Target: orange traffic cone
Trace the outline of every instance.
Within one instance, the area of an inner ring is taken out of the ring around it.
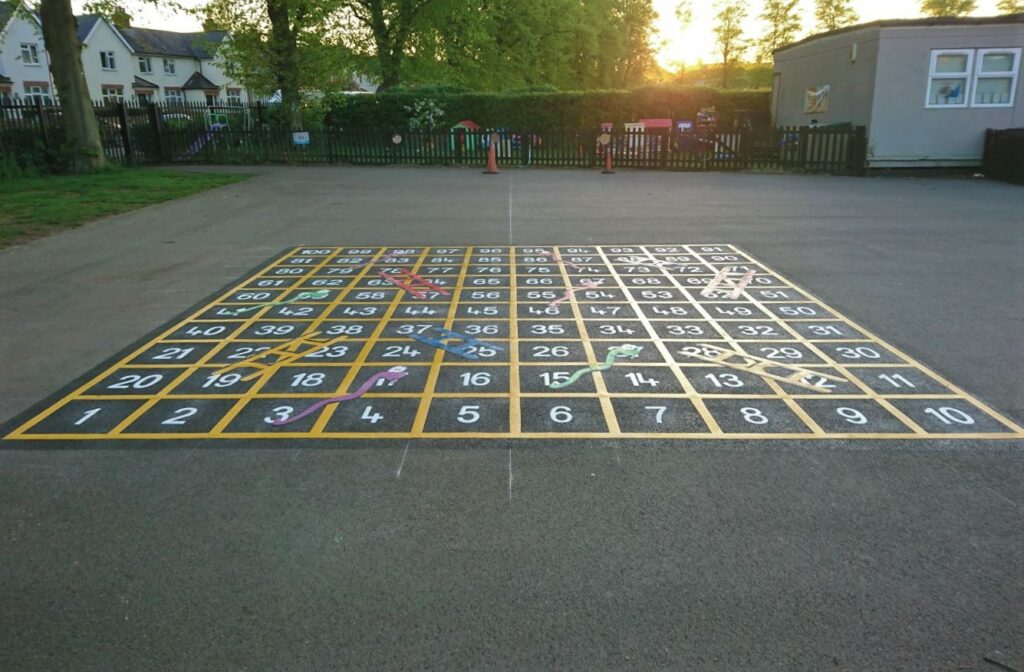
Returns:
[[[496,161],[496,142],[493,136],[489,145],[487,166],[483,174],[499,174]]]
[[[609,145],[605,147],[605,167],[601,174],[614,174],[615,172],[612,168],[612,151],[610,143]]]

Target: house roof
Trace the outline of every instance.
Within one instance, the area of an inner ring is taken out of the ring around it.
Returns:
[[[76,16],[77,28],[77,35],[80,42],[84,42],[92,30],[95,25],[101,18],[99,15],[93,14]]]
[[[221,87],[215,84],[214,84],[202,74],[198,72],[192,74],[181,88],[184,90],[195,90],[218,89]]]
[[[159,86],[136,75],[132,84],[133,88],[146,88],[159,89]]]
[[[212,58],[215,48],[224,40],[226,33],[222,31],[215,31],[192,33],[184,33],[144,28],[117,28],[134,51],[140,53],[203,59]]]
[[[1024,13],[1019,13],[999,16],[983,17],[936,17],[912,19],[886,19],[844,27],[831,31],[810,36],[801,40],[776,49],[774,53],[779,53],[795,47],[826,37],[867,29],[915,27],[966,26],[976,26],[1010,24],[1024,24]]]
[[[6,76],[2,74],[0,74],[0,84],[13,84],[13,80]]]

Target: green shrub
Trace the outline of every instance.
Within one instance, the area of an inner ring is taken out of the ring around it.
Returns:
[[[714,106],[718,112],[720,125],[731,126],[737,110],[749,111],[756,125],[764,126],[770,123],[769,92],[761,90],[722,90],[705,87],[680,87],[653,86],[634,89],[568,92],[538,91],[511,93],[476,93],[447,91],[440,88],[392,90],[379,95],[331,96],[327,102],[330,108],[329,125],[345,127],[406,127],[409,122],[409,111],[416,102],[427,98],[445,111],[441,125],[447,128],[464,119],[470,119],[486,128],[499,127],[529,129],[592,128],[603,122],[612,122],[618,125],[644,118],[695,119],[698,109]]]

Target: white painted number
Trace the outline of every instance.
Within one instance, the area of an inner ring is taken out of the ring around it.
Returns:
[[[763,425],[768,423],[768,418],[763,415],[762,411],[753,407],[742,407],[740,410],[744,420],[749,423],[757,425]]]
[[[556,406],[551,409],[549,416],[553,422],[564,424],[572,421],[573,417],[570,408],[566,406]]]
[[[479,372],[473,373],[467,372],[460,375],[463,386],[485,386],[491,383],[491,374],[487,372]]]
[[[916,387],[914,384],[901,374],[879,374],[878,378],[888,383],[893,387],[899,388],[905,386],[912,388]]]
[[[292,378],[291,387],[315,387],[321,385],[325,379],[325,374],[320,372],[316,372],[312,373],[303,373],[297,374]]]
[[[161,422],[162,425],[184,425],[186,420],[198,413],[198,409],[194,407],[185,407],[178,409],[167,419]]]
[[[103,408],[95,408],[89,410],[85,412],[79,420],[74,423],[75,426],[81,425],[83,424],[100,412]]]
[[[384,418],[380,413],[372,413],[372,406],[366,406],[362,415],[360,419],[367,420],[372,424],[375,424]]]
[[[859,425],[863,425],[868,422],[867,418],[860,412],[855,409],[847,407],[840,407],[836,409],[837,414],[841,416],[845,420],[851,424]]]
[[[155,374],[144,376],[133,374],[119,377],[119,382],[109,385],[107,389],[144,389],[156,385],[163,379],[163,375],[159,374]]]
[[[737,375],[726,373],[720,374],[708,374],[704,377],[709,380],[717,387],[731,387],[736,388],[745,386],[743,382]]]
[[[668,407],[662,406],[644,406],[645,410],[651,410],[655,411],[655,424],[663,424],[663,416]]]
[[[275,417],[266,416],[263,421],[268,424],[271,424],[275,421],[282,421],[287,420],[294,411],[293,406],[279,406],[271,410]]]
[[[481,416],[479,412],[480,406],[474,405],[461,406],[457,418],[460,423],[467,424],[472,424],[477,422]]]
[[[929,407],[925,409],[925,412],[935,417],[945,424],[948,425],[952,424],[971,425],[975,424],[975,420],[965,412],[956,408],[946,407],[941,407],[937,409]]]
[[[849,359],[858,359],[862,358],[871,359],[881,359],[881,354],[872,348],[864,346],[854,348],[846,347],[837,347],[836,350],[842,357]]]

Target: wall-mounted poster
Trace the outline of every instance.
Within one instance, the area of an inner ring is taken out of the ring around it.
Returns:
[[[805,95],[804,112],[808,114],[829,112],[830,85],[823,85],[818,87],[809,88],[805,90]]]

